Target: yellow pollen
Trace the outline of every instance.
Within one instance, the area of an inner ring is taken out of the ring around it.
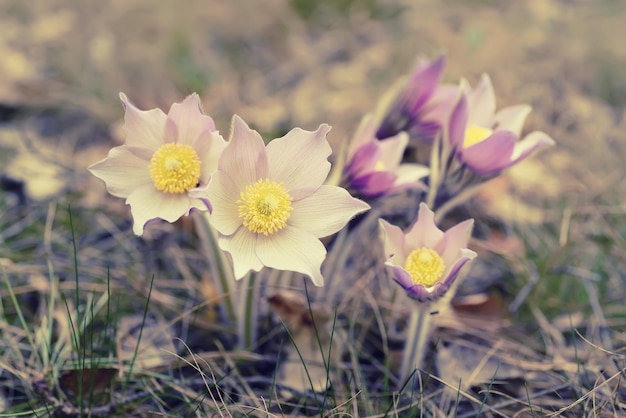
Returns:
[[[466,129],[463,146],[466,148],[481,142],[488,138],[493,132],[493,130],[487,128],[476,126],[470,126]]]
[[[377,161],[374,167],[374,170],[377,171],[384,171],[387,169],[385,164],[381,161]]]
[[[407,258],[405,265],[405,270],[411,275],[412,279],[415,284],[421,284],[426,287],[430,287],[440,280],[445,268],[444,261],[438,253],[431,249],[422,247],[411,252]]]
[[[190,145],[175,143],[168,143],[161,146],[152,156],[149,166],[151,178],[157,190],[167,193],[177,194],[184,193],[197,186],[199,181],[201,170],[201,161],[196,152]]]
[[[237,201],[239,217],[243,219],[243,223],[251,232],[260,234],[269,235],[283,229],[286,225],[293,207],[291,206],[292,198],[281,182],[277,183],[268,179],[262,179],[251,185],[247,186],[245,192],[241,192],[239,201]]]

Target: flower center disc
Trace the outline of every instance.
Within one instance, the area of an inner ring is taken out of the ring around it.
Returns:
[[[247,186],[245,192],[241,192],[240,199],[237,201],[239,217],[243,219],[243,223],[251,232],[263,234],[267,236],[285,227],[293,209],[291,205],[292,198],[282,184],[271,181],[268,179],[258,181],[252,185]]]
[[[168,193],[177,194],[184,193],[197,186],[200,177],[201,167],[201,161],[196,152],[190,145],[175,143],[169,143],[161,146],[152,156],[149,166],[151,178],[157,190]]]
[[[488,138],[493,132],[492,130],[487,128],[476,126],[471,126],[466,129],[465,134],[463,146],[466,148],[481,142]]]
[[[444,261],[438,253],[431,249],[427,248],[420,248],[411,252],[407,258],[405,265],[405,270],[411,275],[412,279],[415,284],[421,284],[427,287],[433,286],[441,277],[445,269]]]

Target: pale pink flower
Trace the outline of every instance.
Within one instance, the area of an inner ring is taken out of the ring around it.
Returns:
[[[310,276],[316,286],[324,285],[320,267],[326,256],[326,249],[319,239],[332,234],[343,228],[350,219],[369,208],[367,204],[354,198],[343,188],[323,184],[330,170],[330,164],[327,159],[331,152],[326,136],[331,127],[324,124],[313,132],[295,128],[282,137],[273,140],[266,146],[258,133],[250,128],[240,117],[234,116],[232,126],[231,137],[220,159],[218,169],[203,195],[213,205],[209,222],[219,232],[218,245],[232,256],[235,276],[240,279],[251,270],[259,271],[265,266],[281,270],[295,271]]]
[[[349,147],[346,166],[344,170],[344,176],[348,189],[361,196],[369,198],[373,198],[397,192],[410,187],[425,189],[425,185],[417,180],[428,175],[429,169],[422,165],[410,163],[400,164],[409,139],[405,131],[379,142],[375,137],[375,126],[372,115],[367,115],[363,119]]]
[[[471,170],[479,174],[488,175],[495,174],[519,162],[537,150],[554,145],[554,140],[544,132],[536,131],[530,133],[520,140],[520,136],[524,122],[531,110],[530,105],[519,105],[507,107],[496,112],[495,93],[490,79],[485,73],[476,89],[471,89],[465,80],[462,84],[463,94],[454,109],[450,118],[449,139],[458,160]]]
[[[189,95],[182,103],[173,103],[167,115],[159,109],[144,111],[136,108],[122,92],[120,97],[125,107],[125,144],[111,149],[106,159],[92,165],[89,169],[94,175],[104,181],[108,190],[112,195],[126,199],[126,203],[130,205],[134,221],[133,232],[140,236],[147,221],[158,218],[172,222],[189,213],[192,209],[207,210],[205,202],[189,193],[196,188],[206,186],[212,173],[216,170],[219,157],[226,144],[215,128],[213,120],[202,112],[198,94]]]
[[[386,265],[391,267],[394,280],[406,291],[408,296],[421,302],[435,300],[442,296],[450,287],[457,277],[462,267],[469,261],[476,257],[476,253],[466,248],[468,243],[473,225],[473,220],[465,221],[444,232],[437,227],[434,221],[434,214],[425,203],[421,203],[417,220],[405,235],[400,228],[380,219],[379,223],[383,233]]]

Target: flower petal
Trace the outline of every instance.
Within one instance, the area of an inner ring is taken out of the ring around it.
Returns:
[[[518,105],[505,108],[497,112],[494,118],[494,126],[488,128],[499,130],[507,130],[512,132],[519,137],[521,133],[525,119],[532,110],[531,106],[527,105]]]
[[[555,141],[549,136],[545,132],[535,131],[529,134],[520,141],[516,143],[511,158],[511,165],[516,163],[528,156],[531,153],[542,148],[554,145]]]
[[[434,221],[434,212],[428,208],[428,207],[423,201],[419,207],[418,218],[414,225],[409,230],[406,235],[405,240],[404,253],[408,255],[412,251],[422,247],[431,248],[435,248],[438,243],[443,239],[444,233],[436,225]]]
[[[351,179],[369,170],[373,170],[379,155],[379,147],[377,143],[371,142],[363,145],[356,150],[350,159],[346,168],[346,172]]]
[[[218,240],[218,244],[222,249],[230,254],[233,262],[234,274],[237,279],[241,279],[251,270],[258,272],[263,268],[263,264],[256,254],[257,240],[257,236],[244,227],[240,227],[234,234],[229,236],[219,235]]]
[[[126,146],[119,146],[111,149],[108,155],[105,159],[94,164],[89,167],[91,173],[105,182],[108,192],[115,196],[125,198],[127,197],[137,188],[145,185],[152,184],[148,167],[150,162],[138,157]]]
[[[405,245],[405,235],[402,230],[398,227],[389,223],[383,219],[379,219],[379,224],[385,252],[386,264],[393,265],[404,266],[406,259],[406,255],[404,251]]]
[[[284,136],[273,140],[266,147],[269,170],[269,178],[274,181],[282,182],[295,200],[301,199],[309,193],[311,188],[315,188],[321,185],[326,178],[331,166],[327,159],[331,152],[331,148],[327,140],[326,136],[330,129],[329,125],[321,124],[316,131],[306,131],[299,128],[294,128]],[[309,190],[306,194],[298,189]]]
[[[372,198],[380,196],[393,191],[393,187],[398,177],[392,172],[388,171],[373,171],[356,178],[351,182],[350,187],[356,194]]]
[[[456,225],[445,232],[442,242],[443,248],[437,248],[435,249],[441,256],[446,267],[451,267],[456,261],[460,253],[461,249],[466,248],[471,235],[474,222],[472,218]]]
[[[486,139],[463,150],[459,154],[459,159],[473,171],[477,173],[487,175],[497,173],[513,164],[511,157],[514,149],[517,138],[514,133],[507,131],[496,131]]]
[[[490,78],[487,74],[483,74],[479,84],[476,88],[468,93],[468,105],[471,110],[467,124],[469,126],[477,126],[489,128],[491,127],[496,107],[495,95],[492,83]]]
[[[468,106],[467,97],[463,94],[452,111],[449,124],[449,130],[448,134],[450,143],[453,149],[458,149],[463,147],[467,125],[468,115]]]
[[[196,208],[200,210],[206,210],[205,205],[198,199],[192,198],[185,194],[174,194],[162,193],[155,189],[153,184],[148,184],[134,190],[126,199],[126,203],[130,205],[134,222],[133,226],[133,230],[136,235],[141,235],[145,225],[149,220],[159,218],[170,222],[174,222],[184,215],[187,215],[192,208]]]
[[[244,191],[246,186],[253,184],[256,180],[267,176],[267,159],[264,142],[258,132],[249,128],[245,121],[235,114],[232,120],[231,136],[229,141],[223,152],[218,165],[218,169],[227,173],[233,181],[238,192]]]
[[[210,223],[220,233],[226,235],[231,235],[242,225],[242,221],[238,214],[238,207],[236,202],[240,197],[240,191],[230,176],[226,172],[218,171],[213,174],[210,182],[205,192],[206,199],[210,202],[212,209],[212,214],[210,218]]]
[[[431,62],[428,62],[425,58],[420,58],[418,64],[417,68],[412,75],[409,81],[404,97],[406,104],[406,110],[413,115],[426,103],[436,89],[445,67],[446,58],[443,54]]]
[[[326,249],[317,238],[310,232],[287,226],[276,233],[266,236],[258,234],[257,241],[256,253],[263,265],[277,269],[293,271],[308,275],[316,286],[322,286],[324,282],[321,272],[321,265],[325,258],[326,254]]]
[[[217,170],[220,157],[227,144],[221,135],[216,131],[205,131],[198,140],[195,145],[195,149],[201,161],[201,177],[200,175],[201,184],[206,184],[213,173]]]
[[[140,110],[132,104],[124,93],[120,93],[120,98],[124,105],[125,109],[125,121],[124,128],[126,145],[147,148],[155,152],[160,146],[164,144],[165,126],[167,117],[163,111],[157,108],[146,111]]]
[[[345,189],[335,186],[321,185],[314,193],[303,199],[292,202],[293,210],[288,221],[288,225],[308,232],[319,238],[330,235],[338,231],[346,225],[352,217],[370,208],[366,203],[352,197]]]
[[[200,100],[199,96],[195,92],[186,98],[183,102],[172,104],[168,116],[168,124],[174,123],[177,128],[177,136],[173,138],[167,137],[168,141],[176,141],[180,143],[193,146],[201,135],[207,131],[215,131],[215,125],[213,119],[202,112]]]
[[[393,171],[397,168],[401,161],[406,147],[409,141],[409,138],[406,132],[402,132],[395,136],[378,142],[380,149],[380,154],[379,159],[388,171]]]

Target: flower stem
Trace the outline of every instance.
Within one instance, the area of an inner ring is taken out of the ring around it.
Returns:
[[[260,300],[259,299],[259,285],[254,272],[251,272],[242,280],[238,283],[240,286],[237,321],[237,343],[240,348],[251,349],[257,341],[258,327],[258,317]]]
[[[231,285],[236,282],[234,276],[230,263],[225,253],[219,248],[217,240],[217,232],[210,225],[208,219],[208,215],[204,213],[199,213],[195,217],[197,228],[197,232],[205,247],[204,250],[209,260],[209,265],[212,277],[224,301],[224,305],[220,306],[221,310],[226,309],[226,313],[231,322],[234,322],[236,317],[232,298]]]
[[[422,368],[423,359],[426,352],[432,327],[432,303],[419,303],[417,302],[412,304],[412,309],[408,327],[408,332],[404,351],[402,364],[398,374],[399,380],[399,389],[401,389],[416,369]]]

